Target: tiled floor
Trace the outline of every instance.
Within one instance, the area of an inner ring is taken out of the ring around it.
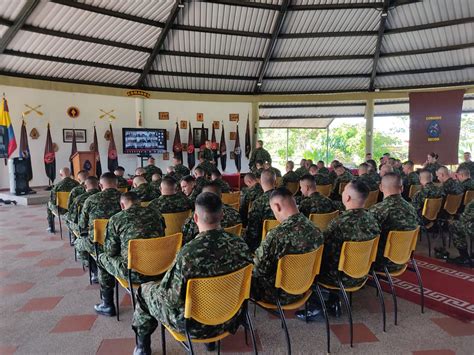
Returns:
[[[92,306],[99,301],[98,285],[89,285],[88,275],[74,259],[73,250],[69,247],[66,233],[62,241],[57,233],[54,237],[46,233],[45,214],[44,206],[0,206],[0,354],[109,354],[114,355],[131,354],[134,346],[134,334],[131,328],[132,311],[129,296],[121,289],[121,321],[96,315]],[[394,327],[392,301],[390,295],[384,295],[387,309],[387,332],[383,333],[380,306],[373,289],[367,288],[353,295],[354,348],[350,348],[347,318],[331,319],[331,349],[333,354],[401,354],[431,355],[474,354],[474,323],[466,323],[428,309],[422,315],[418,305],[399,299],[399,325]],[[292,312],[287,312],[288,324],[294,354],[322,354],[326,352],[326,334],[324,322],[305,323],[297,320]],[[257,342],[260,354],[286,354],[286,344],[279,320],[265,311],[258,309],[254,324],[257,334]],[[240,329],[236,334],[222,341],[222,353],[252,353],[252,346],[245,344],[244,332]],[[167,333],[167,349],[169,354],[185,353]],[[152,346],[155,354],[161,354],[160,334],[156,331],[152,339]],[[195,345],[197,354],[207,353],[202,345]]]

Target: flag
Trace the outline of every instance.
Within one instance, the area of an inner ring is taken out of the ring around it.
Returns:
[[[76,175],[75,174],[73,167],[73,165],[72,158],[75,153],[77,153],[77,146],[76,137],[74,129],[73,130],[73,136],[72,140],[71,153],[69,158],[70,164],[70,168],[72,176]]]
[[[218,147],[216,139],[216,135],[214,125],[212,125],[212,132],[211,143],[211,147],[213,154],[213,159],[215,163],[216,168],[218,164]]]
[[[94,125],[94,134],[93,143],[95,159],[96,169],[95,168],[96,174],[96,175],[99,179],[102,174],[102,170],[101,166],[100,157],[98,146],[98,142],[96,128]]]
[[[116,147],[115,143],[111,123],[109,126],[110,134],[110,138],[108,150],[108,168],[110,172],[114,172],[117,169],[118,165],[118,159]]]
[[[2,102],[0,109],[0,157],[5,158],[9,158],[17,148],[17,145],[13,128],[9,113],[7,101],[5,97],[3,97]]]
[[[52,137],[51,139],[50,126],[48,122],[47,131],[46,142],[45,146],[44,157],[45,171],[52,184],[54,182],[56,175],[56,165],[55,154],[53,146]]]
[[[203,151],[205,148],[205,143],[207,139],[207,137],[205,131],[204,125],[203,123],[201,128],[200,143],[200,151]]]
[[[26,124],[24,120],[22,120],[21,134],[20,139],[20,143],[19,156],[27,161],[27,177],[28,181],[32,180],[33,177],[31,161],[30,149],[29,148],[27,132],[26,128]]]
[[[182,151],[182,146],[181,142],[180,133],[177,121],[176,123],[176,130],[173,145],[173,149],[174,155],[175,157],[179,157],[181,160],[181,162],[183,158]]]
[[[195,162],[195,148],[193,144],[193,135],[190,121],[189,123],[188,141],[187,150],[188,167],[190,170],[194,168]]]
[[[241,151],[239,133],[239,129],[237,124],[236,134],[236,138],[234,150],[234,158],[237,171],[240,172],[241,168]]]
[[[225,133],[224,129],[224,125],[222,123],[222,128],[220,144],[219,151],[220,149],[220,155],[221,167],[222,171],[225,171],[226,167],[227,154],[226,150]]]
[[[250,157],[251,150],[251,146],[250,127],[249,120],[249,116],[248,114],[247,121],[246,129],[245,142],[245,155],[248,160]]]

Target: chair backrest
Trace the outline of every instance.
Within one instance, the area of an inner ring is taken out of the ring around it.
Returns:
[[[412,199],[416,192],[417,192],[421,190],[421,185],[410,185],[409,193],[408,195],[410,199]]]
[[[145,239],[133,239],[128,242],[128,268],[146,276],[154,276],[162,274],[168,270],[173,263],[176,256],[182,245],[182,233],[176,233],[169,236]]]
[[[267,234],[270,230],[274,228],[280,224],[280,222],[276,220],[264,220],[263,226],[262,229],[262,240],[264,240],[265,239]]]
[[[143,201],[140,203],[141,207],[148,207],[151,202],[152,201]]]
[[[282,181],[282,177],[276,177],[276,179],[275,186],[277,187],[281,186]]]
[[[322,214],[310,214],[309,218],[321,231],[325,231],[327,228],[330,222],[339,215],[339,211],[337,209],[336,211]]]
[[[378,246],[379,236],[375,238],[367,241],[345,241],[342,246],[339,261],[338,270],[343,272],[347,275],[354,278],[361,278],[365,276],[369,273],[371,265],[375,260]]]
[[[67,210],[68,204],[68,200],[70,193],[71,192],[56,192],[56,206]]]
[[[119,192],[124,193],[128,191],[128,188],[126,187],[119,187],[121,188],[117,188],[117,189]]]
[[[236,202],[236,203],[229,204],[227,205],[233,208],[238,211],[239,211],[240,207],[240,202]]]
[[[163,213],[162,216],[164,217],[166,226],[165,233],[165,235],[170,235],[176,233],[181,232],[183,226],[186,219],[190,216],[191,212],[191,210],[185,210],[187,211],[172,213]]]
[[[240,237],[241,235],[242,230],[243,226],[241,222],[240,224],[235,225],[230,227],[224,228],[224,231],[228,233],[230,233],[236,235]]]
[[[299,188],[299,182],[288,182],[286,186],[287,189],[294,195],[298,192]]]
[[[474,190],[469,190],[465,192],[463,204],[466,206],[468,204],[473,200],[474,200]]]
[[[191,318],[200,323],[212,326],[222,324],[234,317],[241,308],[244,301],[249,298],[253,265],[250,264],[240,269],[226,275],[204,278],[195,278],[187,281],[186,297],[185,304],[184,316],[187,320]]]
[[[390,231],[387,237],[387,240],[384,252],[384,256],[393,262],[400,265],[406,264],[409,260],[412,253],[415,250],[419,233],[420,228],[418,226],[415,230],[407,231]]]
[[[240,203],[240,191],[236,192],[228,193],[222,193],[222,202],[225,204],[231,205],[236,203]]]
[[[436,219],[441,208],[442,202],[442,198],[426,198],[424,202],[424,206],[422,212],[422,216],[428,220],[431,221],[437,220]]]
[[[94,233],[93,234],[93,241],[94,243],[98,243],[99,245],[103,245],[105,240],[106,230],[108,219],[95,219],[93,222]]]
[[[342,194],[345,188],[348,183],[349,182],[340,182],[339,185],[339,195],[343,195]]]
[[[448,194],[444,205],[444,210],[451,215],[455,215],[460,207],[463,200],[464,196],[463,194],[454,195],[452,194]]]
[[[317,185],[316,187],[316,191],[320,193],[322,195],[326,197],[329,197],[331,193],[332,188],[332,184],[327,184],[329,185]]]
[[[378,197],[380,192],[378,188],[377,190],[371,191],[370,190],[368,196],[364,205],[364,208],[368,209],[369,208],[377,203]]]
[[[302,294],[309,290],[313,283],[315,278],[319,273],[321,264],[324,245],[321,246],[310,252],[302,254],[288,254],[279,259],[277,266],[277,270],[275,283],[275,287],[283,289],[286,292],[290,294],[297,295]]]

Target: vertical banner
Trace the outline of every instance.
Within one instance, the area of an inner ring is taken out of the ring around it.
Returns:
[[[97,136],[96,127],[94,124],[94,133],[93,144],[94,152],[96,167],[95,172],[96,170],[96,175],[99,179],[102,174],[102,169],[101,164],[99,151],[98,146],[98,141]]]
[[[224,125],[222,124],[221,138],[220,140],[219,151],[221,166],[222,171],[225,171],[226,169],[227,155],[227,150],[225,138],[225,134]]]
[[[188,140],[187,149],[187,153],[188,167],[191,171],[195,165],[195,148],[193,142],[193,133],[191,125],[191,122],[189,122]]]
[[[114,172],[117,169],[118,165],[118,156],[112,128],[111,124],[109,124],[110,136],[110,138],[108,150],[108,168],[110,172]]]
[[[240,144],[239,129],[238,125],[237,124],[236,131],[236,137],[234,149],[234,158],[237,171],[240,173],[241,169],[241,156],[242,152]]]
[[[73,177],[74,175],[79,172],[74,172],[73,163],[73,162],[72,158],[75,153],[77,153],[78,149],[77,148],[77,144],[75,131],[73,128],[73,138],[71,148],[71,153],[69,158],[70,164],[70,168],[71,174]]]
[[[458,149],[462,109],[464,94],[464,90],[453,90],[441,92],[418,92],[409,94],[410,114],[410,128],[409,159],[418,164],[423,164],[426,160],[427,154],[431,152],[437,153],[441,164],[458,164]]]
[[[26,124],[24,120],[22,120],[20,143],[19,156],[24,159],[27,160],[27,171],[28,181],[31,181],[33,177],[30,149],[29,148],[28,137],[26,129]]]
[[[182,147],[179,128],[177,121],[176,123],[176,127],[174,140],[173,145],[173,150],[174,156],[179,158],[181,161],[181,163],[183,158],[182,151]]]
[[[50,124],[48,123],[47,127],[46,144],[45,142],[44,159],[45,171],[51,183],[55,183],[54,182],[56,175],[56,165],[55,154],[52,141],[50,129]]]

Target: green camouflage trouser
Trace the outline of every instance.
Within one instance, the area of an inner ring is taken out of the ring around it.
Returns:
[[[88,264],[89,259],[89,255],[95,254],[94,246],[90,239],[86,236],[81,236],[79,239],[78,237],[74,243],[74,244],[78,257],[83,263],[83,264],[87,266]],[[99,247],[99,253],[100,251],[102,247]]]
[[[454,221],[449,227],[452,234],[452,238],[454,246],[458,249],[467,249],[468,245],[467,244],[467,235],[466,230],[463,226],[460,221]]]

